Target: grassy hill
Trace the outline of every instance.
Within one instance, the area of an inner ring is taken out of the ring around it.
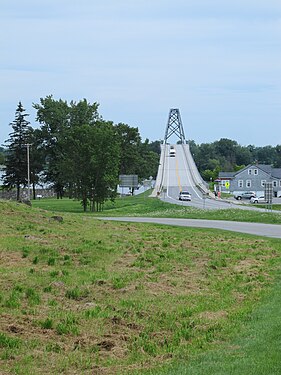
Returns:
[[[56,213],[15,203],[0,201],[1,232],[0,251],[0,308],[1,312],[0,355],[1,374],[149,374],[165,373],[174,374],[219,374],[217,366],[230,369],[228,373],[247,374],[247,358],[251,358],[251,368],[257,374],[281,374],[279,343],[278,313],[280,309],[279,277],[281,244],[280,240],[243,235],[215,230],[170,227],[158,225],[121,223],[96,220],[93,216],[70,212]],[[266,352],[271,354],[267,359],[259,354],[260,342],[265,344]]]

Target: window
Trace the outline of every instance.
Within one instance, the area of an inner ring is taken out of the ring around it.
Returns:
[[[241,188],[243,187],[243,180],[238,180],[238,187]]]
[[[281,188],[281,180],[279,180],[279,185]]]
[[[258,169],[254,169],[254,175],[258,175]]]
[[[249,175],[253,174],[252,173],[252,169],[249,169],[248,172]]]
[[[246,180],[246,186],[247,188],[251,187],[251,180]]]
[[[266,180],[261,180],[261,186],[264,187],[266,182]]]

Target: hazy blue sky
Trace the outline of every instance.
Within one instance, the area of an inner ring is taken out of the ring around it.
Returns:
[[[7,137],[12,128],[8,125],[14,118],[17,105],[20,100],[30,115],[29,119],[34,126],[35,112],[31,103],[38,103],[40,98],[52,94],[55,99],[78,100],[85,98],[90,102],[100,102],[99,112],[105,120],[110,120],[115,123],[122,122],[138,127],[143,140],[147,137],[151,140],[163,139],[170,109],[179,107],[187,139],[192,139],[197,143],[211,142],[224,137],[236,140],[243,145],[253,144],[257,146],[281,144],[281,0],[275,0],[69,0],[10,0],[1,2],[0,13],[1,30],[0,39],[1,54],[0,67],[0,145]]]

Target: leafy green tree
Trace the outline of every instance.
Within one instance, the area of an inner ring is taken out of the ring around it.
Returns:
[[[138,128],[131,127],[126,124],[120,123],[116,125],[116,132],[119,142],[121,148],[120,167],[120,174],[137,174],[137,172],[139,165],[140,158],[139,151],[141,140],[140,134],[139,133]]]
[[[15,115],[15,119],[11,124],[13,131],[9,134],[10,138],[5,141],[8,147],[7,151],[4,176],[4,188],[11,189],[15,187],[17,191],[16,198],[18,201],[20,198],[20,188],[27,185],[27,151],[26,144],[30,143],[29,133],[31,129],[30,122],[26,120],[27,115],[21,102],[19,102]]]
[[[271,165],[275,163],[274,162],[276,157],[276,148],[268,145],[269,146],[260,147],[256,147],[255,150],[255,159],[258,163],[263,164],[267,164]]]
[[[96,211],[101,210],[103,204],[106,199],[113,199],[116,195],[116,187],[119,179],[120,145],[116,136],[115,129],[111,122],[105,122],[100,120],[91,125],[86,125],[73,127],[67,131],[63,145],[65,152],[61,167],[64,172],[64,180],[71,185],[72,195],[76,198],[81,200],[85,212],[89,204],[91,210]]]
[[[154,150],[154,144],[151,148],[151,144],[150,144],[148,139],[146,139],[142,144],[142,141],[139,145],[139,161],[138,165],[136,169],[136,173],[139,177],[141,179],[149,178],[151,176],[155,178],[156,178],[157,173],[159,164],[159,154],[156,152],[151,150]]]
[[[65,172],[62,167],[65,156],[64,144],[65,138],[68,131],[74,127],[92,124],[99,118],[97,110],[99,108],[97,103],[90,104],[85,99],[77,103],[72,100],[69,105],[67,101],[59,100],[55,100],[52,96],[48,96],[45,98],[41,98],[39,104],[33,104],[33,106],[37,111],[37,116],[36,120],[41,124],[41,142],[44,149],[45,157],[45,181],[52,183],[58,198],[62,198],[65,187],[67,183],[65,179]]]
[[[235,164],[239,166],[240,165],[247,165],[253,162],[253,156],[251,151],[249,147],[241,146],[242,145],[237,145],[235,149],[235,160],[236,160]]]
[[[63,194],[64,183],[61,172],[59,168],[61,159],[63,154],[63,151],[60,145],[60,140],[63,139],[65,130],[69,128],[69,107],[66,101],[53,99],[52,95],[40,99],[40,104],[33,104],[33,106],[37,111],[37,115],[36,119],[41,125],[40,129],[41,133],[42,146],[44,149],[46,159],[45,170],[45,181],[52,183],[58,197],[62,198]]]
[[[5,162],[5,155],[4,148],[0,147],[0,165],[3,165]]]
[[[274,165],[274,167],[279,168],[281,168],[281,145],[277,145],[275,149],[276,149],[276,159]]]

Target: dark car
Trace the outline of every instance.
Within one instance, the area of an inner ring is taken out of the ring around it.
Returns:
[[[250,199],[249,200],[253,197],[257,197],[256,196],[255,192],[251,191],[247,192],[241,192],[234,194],[234,198],[238,200],[246,199]]]

